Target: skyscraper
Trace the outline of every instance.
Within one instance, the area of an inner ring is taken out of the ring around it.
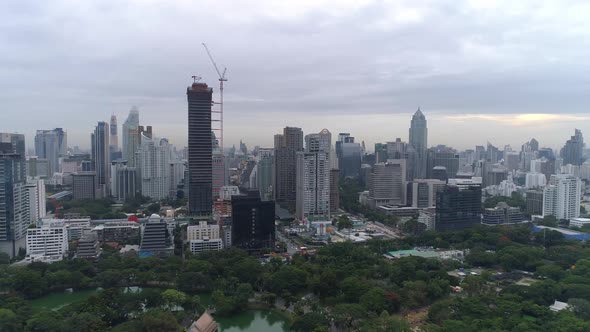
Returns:
[[[303,133],[300,128],[292,127],[285,127],[282,135],[275,135],[275,200],[280,202],[284,202],[290,204],[295,204],[296,198],[296,168],[297,152],[303,151]]]
[[[170,171],[169,167],[170,161],[170,145],[166,139],[151,138],[142,133],[139,157],[139,167],[141,170],[141,191],[142,195],[159,200],[169,197],[170,179]]]
[[[426,168],[427,166],[427,140],[428,136],[427,121],[424,115],[419,108],[412,117],[409,133],[409,144],[414,150],[415,154],[413,158],[414,160],[413,167],[412,178],[425,178],[427,174]]]
[[[568,140],[564,146],[561,151],[561,156],[563,159],[563,164],[565,165],[570,164],[580,166],[584,161],[583,154],[584,146],[584,142],[582,133],[579,129],[575,129],[575,134]]]
[[[126,120],[123,125],[122,132],[122,158],[128,162],[127,165],[130,167],[136,167],[136,154],[139,148],[140,143],[139,126],[139,113],[136,107],[133,107],[130,111],[128,116]]]
[[[262,148],[258,150],[257,177],[257,187],[260,193],[261,200],[266,201],[273,199],[273,177],[274,155],[274,150],[269,148],[268,149]]]
[[[189,213],[195,215],[205,215],[211,213],[213,204],[212,191],[212,127],[211,123],[212,89],[207,84],[195,82],[187,90],[188,112],[188,163],[189,177],[188,181],[189,193]]]
[[[216,137],[214,132],[212,132],[212,170],[212,191],[213,199],[219,198],[219,192],[220,188],[226,185],[225,168],[225,158],[218,139]]]
[[[406,159],[391,159],[386,163],[379,163],[374,165],[369,179],[369,204],[374,208],[383,205],[401,205],[405,204],[405,192],[404,188],[406,179]]]
[[[48,161],[49,167],[49,177],[53,176],[54,173],[59,172],[59,156],[65,156],[67,152],[67,135],[62,128],[56,128],[52,130],[37,130],[35,138],[35,152],[38,158],[45,159]]]
[[[326,128],[318,134],[310,134],[305,137],[306,145],[305,151],[297,152],[297,165],[296,176],[297,180],[296,195],[296,209],[297,217],[301,220],[308,226],[310,225],[307,221],[312,218],[321,218],[324,220],[329,220],[330,212],[330,164],[329,155],[331,143],[331,134]]]
[[[354,138],[348,133],[339,133],[339,138],[335,145],[336,153],[338,160],[340,173],[341,177],[357,178],[360,174],[361,162],[362,157],[361,152],[362,149],[360,144],[355,142]]]
[[[261,201],[258,192],[254,191],[250,191],[247,195],[237,195],[231,196],[232,221],[231,236],[233,245],[248,251],[257,251],[266,248],[273,248],[275,239],[275,203],[271,201]]]
[[[110,134],[109,143],[110,143],[109,147],[110,159],[113,160],[119,159],[122,156],[118,153],[120,152],[119,148],[118,137],[118,130],[117,119],[116,115],[112,115],[110,119]]]
[[[105,197],[109,193],[110,181],[110,165],[109,142],[109,127],[108,123],[102,121],[98,123],[92,136],[92,157],[95,173],[96,171],[97,191],[97,197]]]
[[[123,160],[119,160],[117,161],[112,161],[111,166],[111,185],[112,197],[119,202],[123,202],[130,198],[134,198],[137,191],[137,187],[136,183],[137,179],[136,167],[127,167],[127,161]]]
[[[552,175],[548,185],[544,188],[543,197],[543,216],[553,215],[558,219],[568,219],[580,217],[580,210],[582,186],[582,181],[578,178],[574,176],[566,174],[560,174],[558,175]]]
[[[29,193],[26,187],[25,158],[25,140],[24,135],[20,134],[0,133],[0,251],[8,254],[11,258],[17,255],[20,249],[25,248],[26,242],[26,231],[30,221],[30,216]]]

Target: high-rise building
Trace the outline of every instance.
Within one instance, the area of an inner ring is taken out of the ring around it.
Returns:
[[[481,199],[482,195],[481,178],[475,178],[471,179],[450,179],[448,184],[442,192],[438,193],[436,207],[436,218],[435,229],[438,231],[443,231],[460,230],[471,227],[481,223],[481,216],[482,208]]]
[[[111,168],[112,179],[111,182],[111,194],[117,202],[122,202],[135,197],[137,191],[137,187],[136,183],[137,179],[136,168],[127,166],[128,161],[124,160],[118,160],[116,161],[112,161]]]
[[[117,119],[116,115],[112,115],[110,119],[110,128],[109,126],[110,134],[109,141],[110,145],[109,146],[110,160],[114,160],[119,159],[122,157],[118,141],[118,130]]]
[[[414,149],[412,179],[419,178],[425,178],[427,175],[427,160],[428,136],[427,121],[424,115],[419,108],[412,117],[409,133],[409,145]]]
[[[580,129],[575,129],[575,134],[567,141],[565,145],[562,149],[560,154],[563,159],[563,164],[565,165],[569,164],[576,165],[581,165],[584,161],[583,153],[584,147],[584,142],[582,133]]]
[[[305,151],[297,152],[297,162],[296,177],[297,181],[296,194],[296,213],[298,218],[303,221],[305,225],[309,226],[309,219],[321,218],[324,220],[330,220],[330,167],[329,154],[331,143],[331,134],[326,128],[318,134],[310,134],[305,137],[306,145]]]
[[[437,179],[416,179],[413,181],[408,183],[407,196],[407,205],[416,208],[431,208],[436,206],[436,197],[439,192],[443,191],[446,185],[446,181],[442,181]]]
[[[300,128],[292,127],[284,127],[283,134],[275,135],[274,139],[275,161],[275,183],[274,188],[275,200],[279,202],[284,202],[290,204],[295,204],[296,200],[296,189],[297,183],[296,178],[297,152],[303,151],[303,133]]]
[[[500,150],[489,142],[487,143],[486,160],[487,161],[493,164],[498,162],[501,158],[502,156]]]
[[[136,167],[136,155],[139,149],[140,144],[139,123],[139,112],[135,106],[130,111],[128,116],[126,120],[123,125],[122,132],[122,159],[127,160],[127,165],[130,167]]]
[[[369,205],[375,208],[382,205],[401,205],[405,204],[405,192],[404,187],[406,179],[406,173],[405,164],[406,160],[402,159],[395,160],[391,159],[386,163],[378,163],[373,166],[371,175],[369,179]]]
[[[50,178],[54,173],[59,172],[59,160],[60,156],[65,156],[67,152],[67,135],[62,128],[56,128],[52,130],[37,130],[35,138],[35,152],[38,158],[47,160],[49,165],[48,174]]]
[[[268,201],[273,199],[273,180],[274,158],[274,149],[270,148],[266,149],[262,148],[258,150],[257,177],[257,188],[259,191],[261,196],[261,200]]]
[[[96,192],[97,194],[96,185],[96,172],[85,171],[72,174],[72,193],[73,199],[78,200],[92,200],[96,198]]]
[[[261,201],[258,191],[251,191],[247,195],[239,196],[231,196],[232,214],[231,239],[234,246],[250,251],[259,251],[266,248],[273,248],[275,240],[275,203],[272,201]]]
[[[528,190],[526,193],[526,213],[529,215],[543,215],[543,190],[535,189],[537,190]]]
[[[339,169],[331,169],[330,172],[330,208],[331,214],[337,213],[340,205],[339,186],[340,177],[340,173]]]
[[[106,197],[110,192],[109,188],[110,184],[110,164],[109,141],[109,136],[110,136],[108,123],[102,121],[97,124],[94,132],[91,136],[92,140],[92,159],[96,175],[97,187],[96,185],[97,193],[96,197]]]
[[[30,216],[29,193],[26,187],[25,144],[25,140],[24,135],[20,134],[0,133],[0,252],[6,252],[11,258],[17,255],[20,249],[24,249],[26,245],[26,231],[31,219]]]
[[[387,148],[387,144],[379,143],[375,143],[375,151],[376,163],[379,163],[386,162],[388,158]]]
[[[548,185],[544,188],[543,209],[543,216],[553,215],[558,219],[568,219],[580,217],[580,210],[582,187],[582,181],[578,178],[574,176],[566,174],[560,174],[558,175],[552,175]]]
[[[189,243],[190,249],[193,254],[197,254],[204,251],[216,251],[222,249],[222,240],[220,236],[220,225],[216,224],[208,224],[207,221],[200,221],[198,225],[192,225],[187,227],[187,240]]]
[[[526,173],[525,182],[525,186],[527,189],[544,187],[546,184],[546,178],[544,174],[535,172],[528,172],[530,173]]]
[[[45,184],[43,179],[37,178],[28,178],[26,186],[28,193],[29,197],[30,217],[30,222],[33,223],[46,216],[46,199]]]
[[[150,198],[159,200],[169,197],[170,189],[170,169],[169,171],[171,149],[167,139],[151,138],[142,133],[139,157],[139,167],[141,171],[141,191],[142,195]]]
[[[339,163],[338,168],[339,168],[341,177],[348,178],[357,178],[360,174],[362,156],[361,152],[362,148],[360,144],[355,142],[354,138],[348,133],[339,133],[339,138],[335,145],[336,155]]]
[[[225,158],[218,139],[216,137],[214,132],[212,132],[212,148],[213,146],[212,155],[212,190],[213,199],[217,198],[219,194],[219,190],[222,186],[226,185],[227,181],[225,171]]]
[[[27,176],[33,177],[37,177],[45,179],[49,179],[49,163],[47,159],[41,159],[36,156],[30,156],[26,158],[26,162]]]
[[[529,143],[530,146],[532,151],[539,151],[539,142],[534,138],[532,138]]]
[[[428,151],[427,166],[428,167],[427,172],[428,178],[435,178],[433,173],[434,167],[440,166],[445,167],[447,174],[448,178],[455,178],[459,170],[459,164],[460,160],[459,155],[449,149],[438,151],[434,149],[431,149]]]
[[[213,187],[212,183],[213,177],[213,169],[212,164],[213,156],[211,115],[212,97],[213,90],[206,84],[196,82],[187,88],[188,114],[188,161],[189,213],[195,215],[207,215],[212,213],[213,199]]]

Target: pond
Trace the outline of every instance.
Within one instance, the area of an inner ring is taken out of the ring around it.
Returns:
[[[214,317],[220,326],[220,332],[277,332],[288,331],[289,323],[279,314],[269,310],[250,310],[228,317]],[[69,304],[79,301],[81,301],[98,292],[98,289],[84,290],[55,292],[31,301],[31,305],[34,311],[38,311],[42,309],[54,310],[58,310]],[[202,303],[206,304],[210,303],[210,294],[201,294],[200,296]],[[130,291],[136,291],[139,289],[133,289]]]

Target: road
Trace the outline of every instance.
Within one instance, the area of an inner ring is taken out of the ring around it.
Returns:
[[[295,243],[291,240],[287,238],[281,233],[277,230],[276,234],[279,241],[285,242],[287,245],[287,253],[290,255],[292,255],[298,252],[299,249],[296,243]]]

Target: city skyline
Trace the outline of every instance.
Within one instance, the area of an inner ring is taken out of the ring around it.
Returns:
[[[478,142],[518,146],[532,137],[542,137],[541,145],[559,149],[576,126],[587,133],[590,129],[586,112],[586,70],[588,23],[584,15],[589,9],[583,1],[568,4],[474,1],[449,4],[444,2],[400,3],[329,1],[287,3],[257,2],[238,10],[240,16],[228,15],[229,2],[212,2],[200,7],[189,3],[159,4],[86,2],[82,4],[57,1],[50,4],[20,2],[8,5],[1,15],[6,28],[0,36],[10,51],[0,55],[1,97],[5,111],[0,114],[3,131],[22,132],[31,143],[35,129],[65,128],[73,145],[89,148],[87,135],[96,121],[107,121],[112,114],[123,120],[133,104],[138,106],[146,123],[153,124],[157,136],[166,137],[176,146],[186,146],[184,96],[178,92],[192,75],[198,75],[215,88],[215,74],[199,42],[188,44],[184,40],[209,41],[221,66],[227,66],[225,141],[228,147],[244,138],[250,145],[271,146],[273,134],[285,126],[297,126],[310,133],[326,128],[333,132],[352,132],[368,146],[400,137],[407,141],[407,119],[420,105],[429,118],[430,142],[465,149],[466,136]],[[51,22],[58,19],[77,32],[67,36]],[[140,23],[149,20],[152,31]],[[45,89],[30,88],[33,81]],[[43,103],[29,102],[42,97]],[[22,111],[31,116],[19,117]]]

